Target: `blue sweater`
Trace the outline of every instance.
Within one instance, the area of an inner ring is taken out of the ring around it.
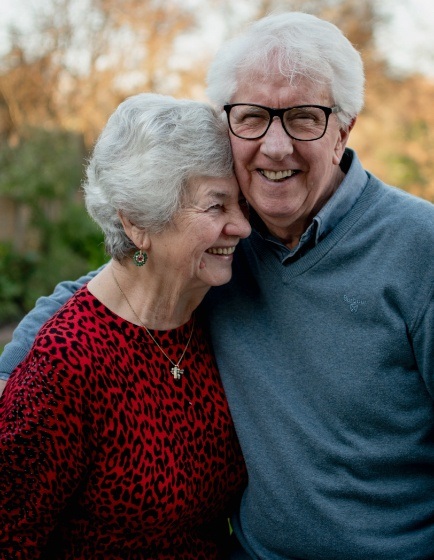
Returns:
[[[298,260],[289,261],[255,230],[237,252],[232,283],[212,290],[207,302],[214,347],[229,403],[248,468],[249,484],[233,524],[239,540],[252,557],[270,560],[304,559],[309,560],[429,560],[434,556],[434,206],[370,177],[360,197],[330,233]]]
[[[347,177],[364,177],[353,203],[309,251],[298,258],[274,240],[256,231],[237,249],[233,280],[228,285],[211,290],[202,307],[210,322],[215,350],[232,413],[248,467],[249,484],[233,523],[237,536],[252,558],[271,560],[429,560],[434,556],[434,206],[386,185],[370,175],[368,181],[356,157]],[[0,370],[7,374],[13,362],[19,360],[24,338],[30,341],[41,320],[45,319],[47,300],[41,301],[32,315],[26,318],[0,360]],[[57,288],[57,304],[77,285],[69,284]]]

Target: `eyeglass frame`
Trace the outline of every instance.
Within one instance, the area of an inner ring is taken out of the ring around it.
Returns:
[[[336,105],[329,107],[318,105],[300,105],[278,109],[251,103],[235,103],[233,104],[226,104],[222,107],[226,113],[229,127],[231,132],[237,137],[244,140],[257,140],[264,137],[268,131],[275,116],[279,117],[284,131],[293,140],[305,142],[318,140],[324,136],[327,130],[330,115],[338,113],[342,110],[340,106]],[[323,133],[318,137],[311,139],[300,139],[293,136],[288,132],[283,121],[283,117],[286,111],[293,109],[307,108],[310,107],[320,109],[324,112],[326,119]],[[259,136],[251,138],[240,136],[233,131],[230,119],[230,112],[234,106],[248,106],[257,107],[266,110],[269,115],[269,122],[264,132]]]

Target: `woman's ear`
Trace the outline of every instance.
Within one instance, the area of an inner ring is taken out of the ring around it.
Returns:
[[[135,246],[143,250],[147,250],[149,245],[149,236],[145,229],[139,227],[134,224],[125,216],[119,210],[118,215],[123,227],[125,233]]]

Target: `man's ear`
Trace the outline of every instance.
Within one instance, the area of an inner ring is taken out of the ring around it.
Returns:
[[[350,133],[356,122],[357,118],[358,117],[354,117],[350,123],[346,128],[341,128],[339,132],[339,136],[334,147],[333,162],[335,165],[339,165],[346,146],[349,138]]]

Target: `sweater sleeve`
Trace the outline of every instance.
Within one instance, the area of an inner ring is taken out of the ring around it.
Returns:
[[[27,355],[40,328],[80,287],[90,281],[105,265],[104,265],[97,270],[90,272],[75,281],[66,281],[59,284],[55,287],[53,295],[40,297],[37,301],[35,307],[23,318],[15,330],[11,342],[6,345],[4,350],[0,357],[0,380],[6,381],[15,368]]]
[[[50,354],[34,347],[27,357],[13,373],[0,400],[0,548],[4,553],[0,557],[23,560],[40,558],[52,530],[61,512],[83,478],[87,465],[88,448],[85,435],[90,429],[90,422],[85,421],[83,400],[84,388],[77,382],[80,373],[60,359],[53,360]]]
[[[412,336],[413,348],[420,373],[433,400],[434,400],[434,282],[432,282],[430,291],[428,295],[426,303],[419,315],[416,319],[415,324],[411,330]]]

